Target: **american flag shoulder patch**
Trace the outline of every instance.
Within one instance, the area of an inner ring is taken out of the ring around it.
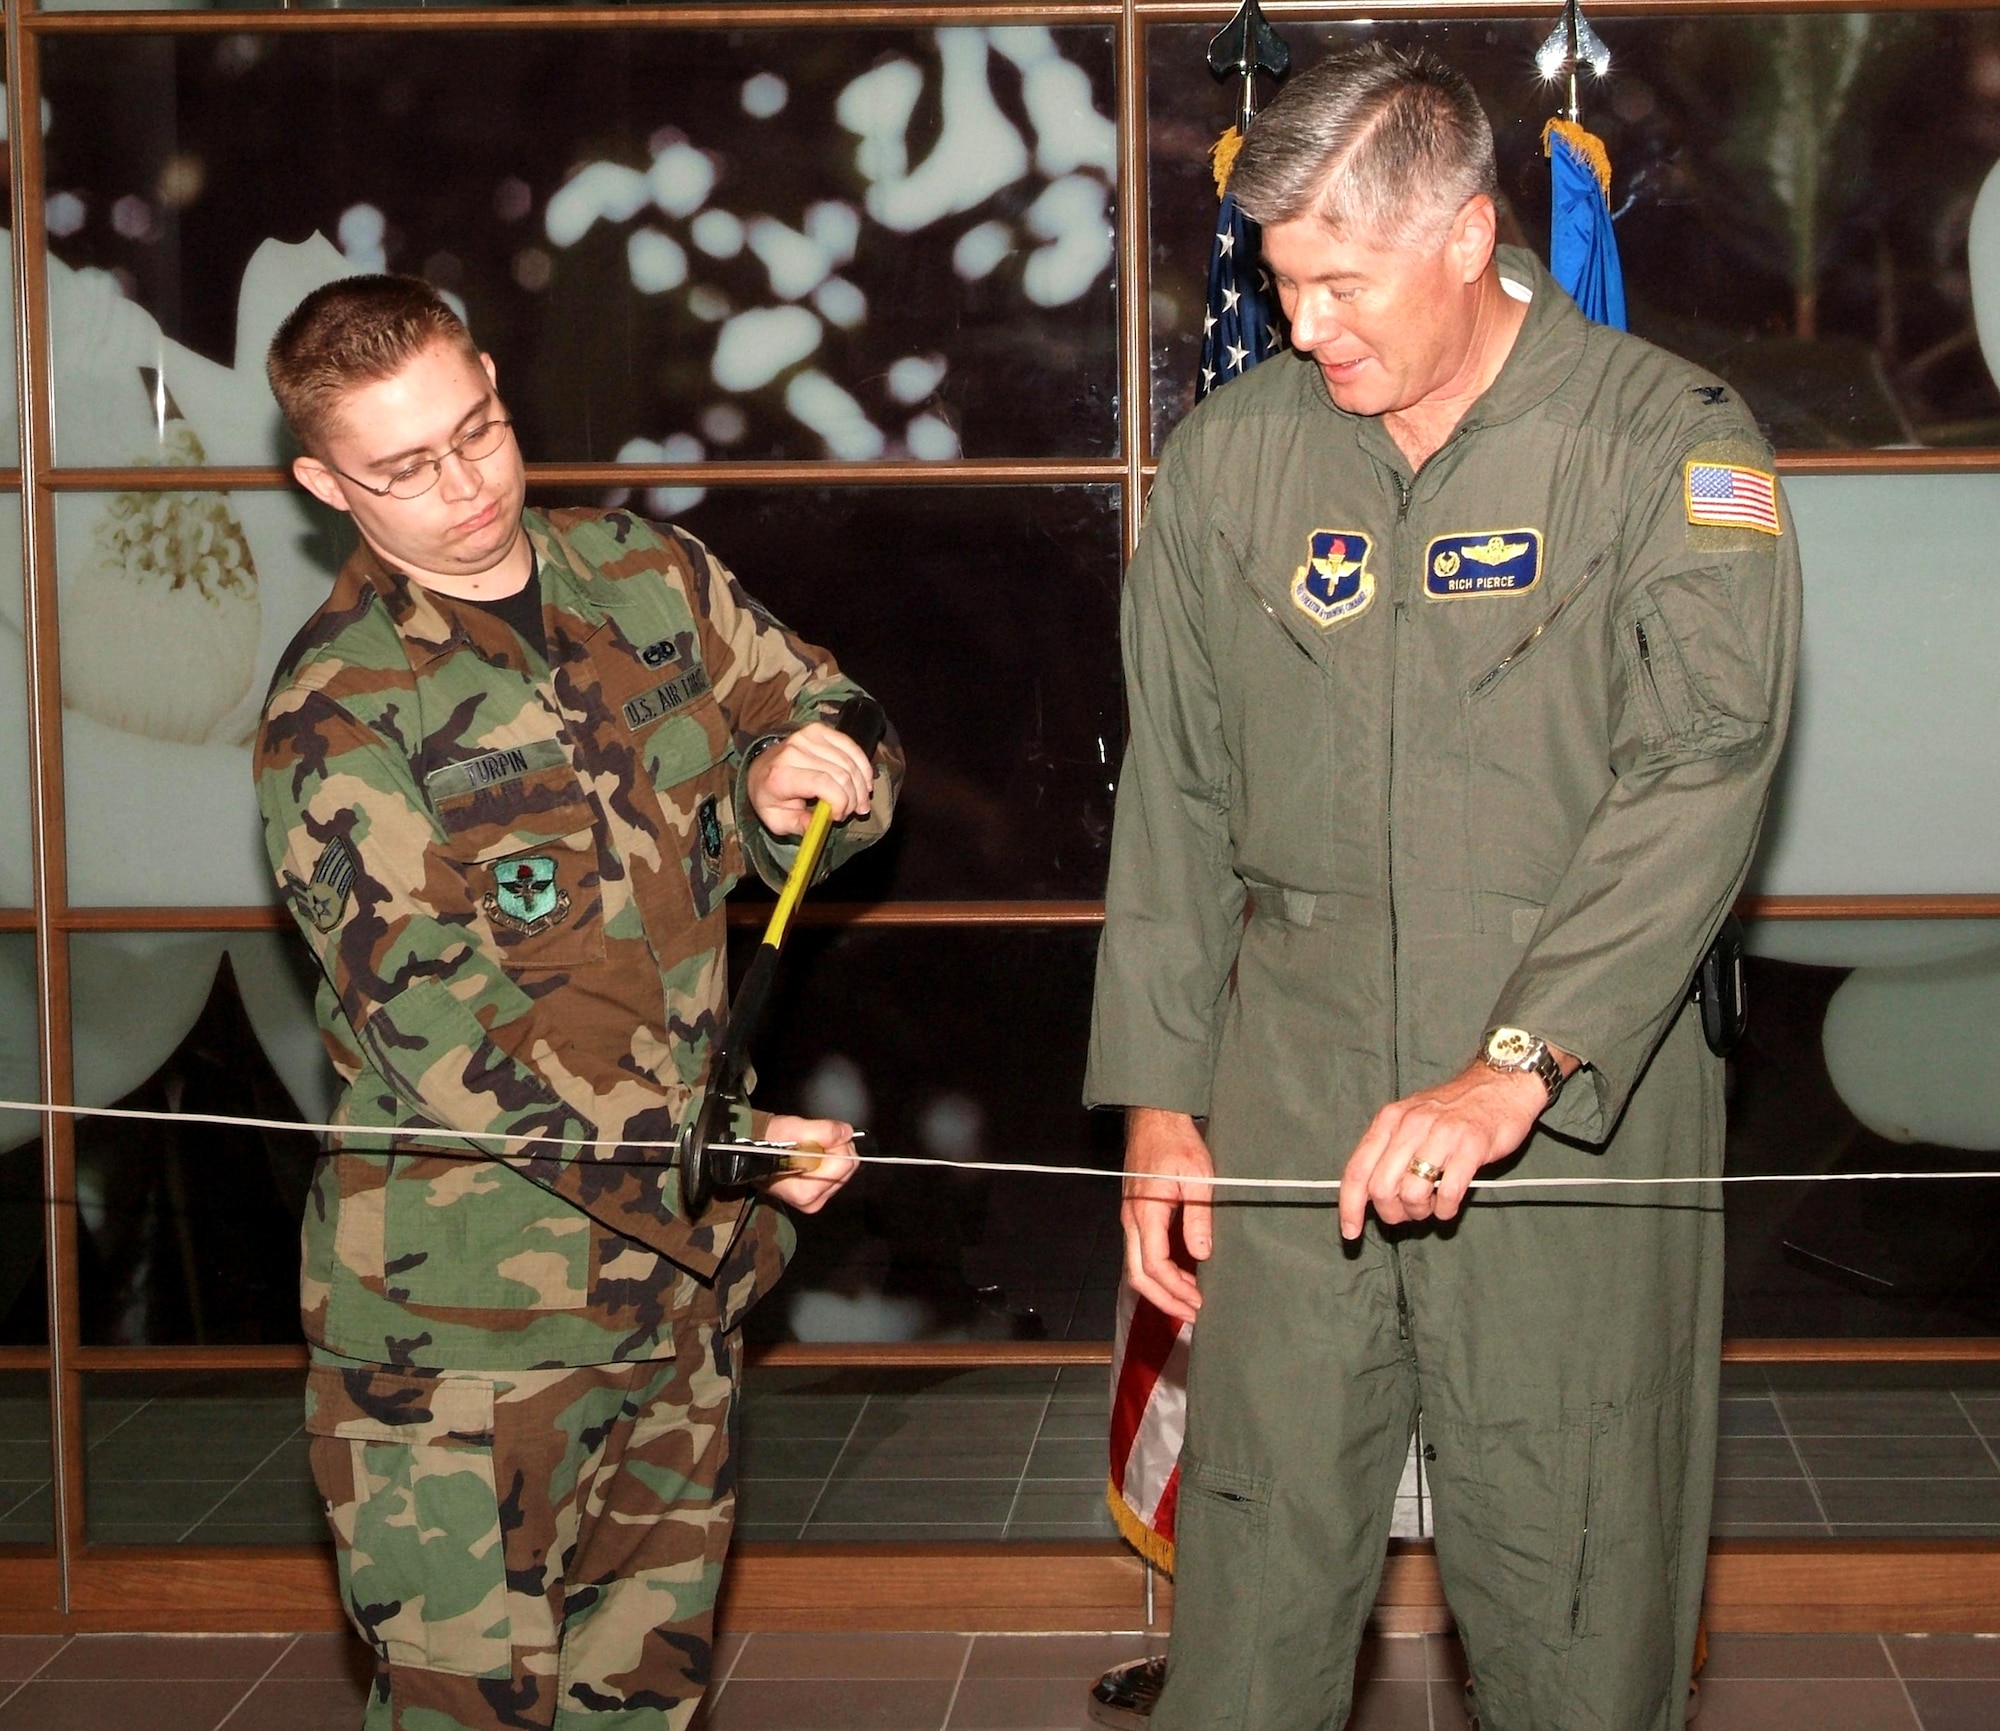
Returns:
[[[1776,494],[1776,478],[1773,473],[1730,462],[1690,459],[1684,464],[1684,491],[1687,521],[1692,525],[1722,528],[1745,528],[1776,536],[1782,534]]]

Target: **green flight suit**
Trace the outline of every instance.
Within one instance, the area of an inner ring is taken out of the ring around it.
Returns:
[[[343,1088],[303,1222],[302,1320],[313,1353],[306,1421],[351,1620],[379,1657],[368,1731],[630,1731],[689,1722],[708,1677],[711,1617],[733,1517],[737,1321],[781,1270],[793,1233],[780,1209],[756,1200],[719,1201],[699,1223],[682,1218],[669,1144],[704,1087],[726,1003],[725,897],[749,865],[776,888],[797,846],[768,835],[749,809],[742,777],[758,745],[829,714],[857,688],[825,653],[783,628],[696,539],[618,512],[525,513],[543,601],[544,655],[489,610],[434,593],[360,549],[279,666],[257,743],[258,793],[273,872],[321,969],[318,1023]],[[880,755],[872,813],[835,829],[829,866],[886,831],[903,762],[893,739]],[[459,1140],[465,1130],[540,1138],[509,1146]]]
[[[1502,374],[1415,476],[1381,422],[1335,408],[1310,360],[1286,353],[1213,396],[1179,429],[1164,457],[1122,609],[1132,733],[1119,787],[1086,1098],[1203,1117],[1222,1174],[1336,1178],[1378,1108],[1461,1071],[1491,1024],[1523,1026],[1585,1060],[1519,1155],[1487,1175],[1716,1175],[1723,1153],[1722,1066],[1703,1043],[1689,979],[1744,881],[1787,726],[1801,601],[1796,541],[1755,424],[1730,390],[1674,357],[1584,319],[1530,254],[1504,248],[1500,271],[1530,309]],[[1194,1336],[1179,1508],[1175,1648],[1157,1731],[1340,1727],[1415,1414],[1422,1410],[1439,1566],[1470,1657],[1485,1731],[1678,1726],[1703,1584],[1718,1395],[1723,1239],[1719,1188],[1473,1196],[1459,1222],[1340,1237],[1331,1194],[1224,1201]]]

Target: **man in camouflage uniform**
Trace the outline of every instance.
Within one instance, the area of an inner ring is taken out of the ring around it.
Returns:
[[[1177,1520],[1176,1629],[1157,1731],[1328,1731],[1343,1723],[1414,1420],[1420,1409],[1438,1564],[1469,1658],[1483,1731],[1664,1731],[1681,1723],[1703,1586],[1718,1409],[1722,1257],[1723,1064],[1706,1044],[1689,983],[1744,882],[1787,728],[1802,599],[1796,543],[1766,445],[1730,389],[1682,361],[1585,319],[1529,253],[1496,246],[1492,133],[1469,86],[1433,57],[1367,49],[1302,72],[1255,122],[1229,185],[1262,234],[1295,347],[1208,397],[1165,450],[1122,611],[1132,731],[1119,789],[1087,1096],[1128,1106],[1127,1269],[1140,1293],[1194,1326]],[[1499,1163],[1521,1180],[1670,1179],[1677,1187],[1472,1193],[1467,1186]],[[1211,1174],[1339,1182],[1339,1202],[1281,1190],[1209,1202]]]
[[[857,689],[827,656],[771,619],[696,540],[613,511],[524,512],[522,464],[487,359],[425,284],[375,276],[317,290],[276,335],[268,369],[303,455],[293,470],[317,499],[353,515],[363,543],[279,667],[258,741],[258,788],[270,861],[321,969],[318,1021],[345,1088],[305,1216],[302,1303],[311,1356],[307,1424],[350,1617],[378,1655],[369,1731],[655,1731],[688,1723],[709,1677],[711,1620],[733,1513],[737,1321],[777,1276],[793,1243],[788,1218],[762,1200],[720,1199],[698,1223],[682,1217],[667,1145],[698,1102],[726,1002],[724,898],[748,864],[777,884],[818,797],[842,820],[828,853],[837,863],[885,832],[901,767],[892,744],[880,769],[822,718]],[[849,1126],[739,1112],[735,1130],[824,1145],[829,1161],[770,1188],[799,1209],[814,1210],[854,1169]]]

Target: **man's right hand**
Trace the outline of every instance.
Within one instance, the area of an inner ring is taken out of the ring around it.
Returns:
[[[1174,1253],[1174,1228],[1177,1216],[1186,1253],[1195,1262],[1205,1261],[1212,1253],[1212,1185],[1180,1182],[1183,1177],[1213,1177],[1215,1167],[1204,1139],[1190,1115],[1150,1108],[1128,1110],[1123,1213],[1126,1277],[1137,1293],[1176,1320],[1193,1323],[1202,1301],[1194,1274]]]

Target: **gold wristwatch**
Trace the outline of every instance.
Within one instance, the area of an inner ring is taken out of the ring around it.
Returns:
[[[1522,1029],[1497,1025],[1487,1033],[1481,1047],[1480,1061],[1499,1072],[1535,1075],[1543,1082],[1549,1105],[1555,1101],[1566,1079],[1559,1063],[1545,1040]]]

